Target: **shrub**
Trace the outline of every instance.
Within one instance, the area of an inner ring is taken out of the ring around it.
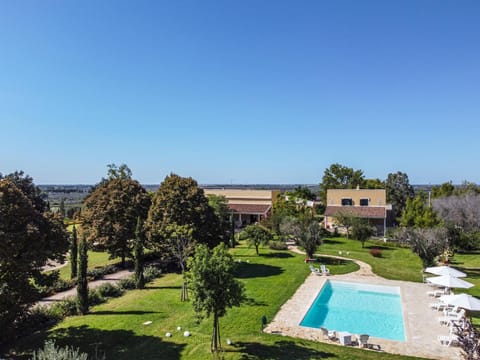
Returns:
[[[77,298],[75,297],[71,297],[63,300],[54,304],[50,307],[50,311],[51,311],[53,316],[56,316],[60,318],[77,314]]]
[[[124,290],[118,286],[114,285],[110,283],[105,283],[96,288],[96,290],[102,298],[114,297],[118,297],[121,296],[124,292]]]
[[[287,244],[285,242],[281,241],[273,241],[269,243],[269,248],[273,250],[287,250],[288,248]]]
[[[87,271],[87,276],[89,279],[90,280],[97,280],[103,278],[104,274],[104,268],[102,267],[98,267],[100,268],[96,268]]]
[[[89,356],[85,353],[80,353],[78,347],[76,350],[72,347],[56,347],[54,340],[47,340],[44,345],[44,348],[34,352],[33,355],[33,360],[87,360]]]
[[[118,282],[118,286],[122,289],[127,290],[135,289],[136,287],[136,282],[134,278],[133,277],[129,277],[127,278],[122,279]]]
[[[372,248],[371,250],[370,248],[370,254],[375,257],[381,258],[382,257],[382,253],[381,249],[376,248]]]
[[[154,266],[147,266],[144,270],[144,276],[145,282],[149,282],[156,278],[160,277],[162,273],[162,271],[156,267]]]
[[[104,302],[105,302],[105,300],[101,294],[95,289],[93,290],[89,290],[88,295],[88,302],[89,306],[92,306],[100,304]]]

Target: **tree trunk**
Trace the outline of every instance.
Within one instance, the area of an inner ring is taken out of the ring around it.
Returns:
[[[257,245],[255,245],[256,253],[257,257],[259,254],[259,249],[258,251],[259,246]]]
[[[187,283],[184,281],[182,285],[181,299],[182,303],[183,301],[187,301],[188,299]]]
[[[220,330],[219,323],[218,315],[214,314],[213,330],[211,342],[211,353],[215,353],[222,349],[221,348]]]
[[[122,252],[121,259],[121,266],[124,270],[125,268],[125,253]]]

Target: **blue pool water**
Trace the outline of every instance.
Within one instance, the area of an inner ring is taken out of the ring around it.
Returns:
[[[405,335],[399,287],[362,284],[327,280],[314,302],[302,321],[300,325],[314,328],[325,327],[330,330],[345,331],[355,334],[366,334],[376,337],[399,341],[405,341]]]

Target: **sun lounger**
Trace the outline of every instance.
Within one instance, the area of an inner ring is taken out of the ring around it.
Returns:
[[[325,268],[327,267],[323,264],[320,265],[320,269],[322,273],[322,274],[327,276],[330,275],[330,272],[328,268]]]
[[[316,268],[312,265],[309,266],[309,267],[312,273],[316,275],[320,275],[321,277],[322,273],[318,268]]]
[[[364,348],[368,347],[368,343],[369,335],[365,334],[362,334],[357,336],[359,347],[363,347]]]
[[[337,339],[336,332],[333,330],[328,330],[328,329],[324,327],[320,327],[320,331],[321,330],[325,340],[326,339],[333,341]]]
[[[459,342],[459,338],[458,335],[452,334],[451,334],[447,336],[438,336],[438,339],[442,345],[449,346],[455,343],[456,344],[460,343]]]

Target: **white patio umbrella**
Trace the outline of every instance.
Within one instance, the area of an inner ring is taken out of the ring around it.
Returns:
[[[468,294],[461,293],[463,294],[449,295],[440,296],[440,300],[445,303],[451,305],[460,307],[468,310],[475,311],[480,311],[480,300]]]
[[[462,277],[464,277],[468,276],[464,273],[454,268],[447,266],[438,266],[434,267],[429,267],[424,270],[424,272],[425,272],[437,275],[450,275],[457,278]]]
[[[441,276],[435,277],[430,277],[426,279],[426,281],[436,285],[451,288],[470,288],[474,286],[475,285],[471,283],[450,275],[445,275]]]

